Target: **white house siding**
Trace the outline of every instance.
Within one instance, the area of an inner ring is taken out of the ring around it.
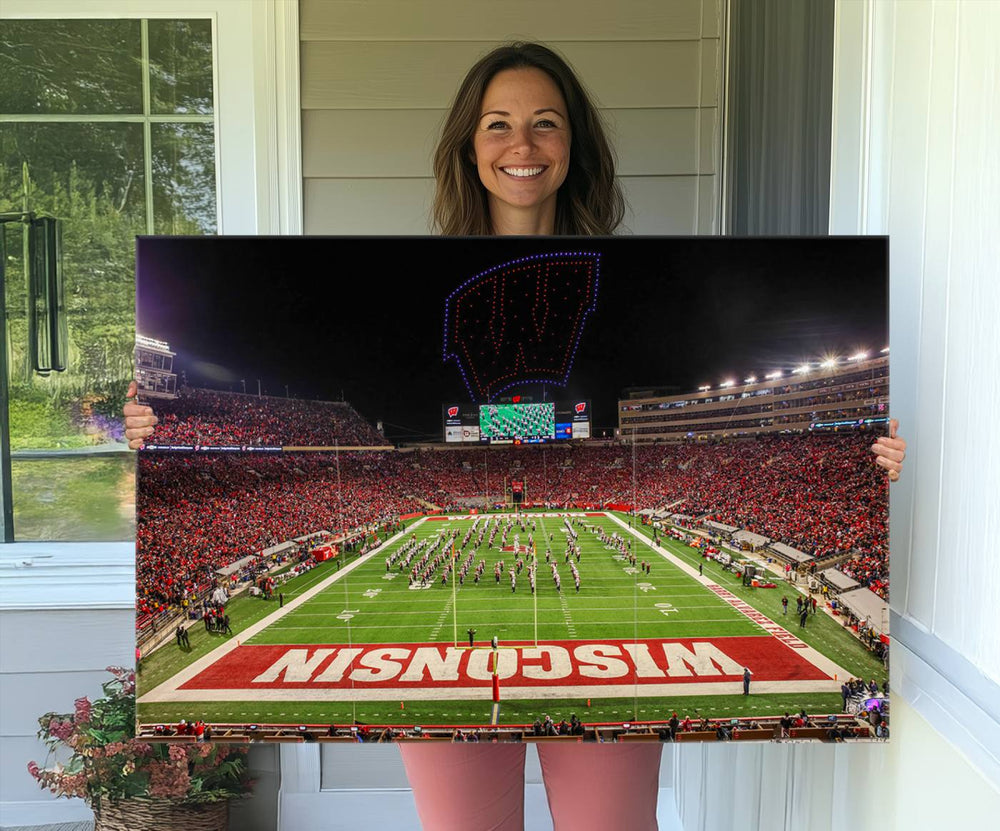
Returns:
[[[628,0],[614,5],[598,0],[569,3],[451,1],[429,4],[395,1],[357,3],[340,0],[302,0],[300,7],[304,229],[307,234],[430,234],[429,206],[433,197],[431,158],[446,111],[462,77],[475,60],[500,42],[517,39],[546,41],[567,57],[596,99],[607,122],[619,159],[619,172],[629,205],[626,230],[638,234],[718,233],[719,102],[721,85],[720,0]]]

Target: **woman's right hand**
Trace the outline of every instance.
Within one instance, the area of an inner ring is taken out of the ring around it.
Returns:
[[[144,444],[144,439],[151,435],[158,420],[152,408],[133,402],[124,404],[123,410],[125,429],[125,436],[128,441],[129,448],[135,450],[140,449]],[[125,396],[130,399],[134,399],[138,391],[136,382],[132,380]]]

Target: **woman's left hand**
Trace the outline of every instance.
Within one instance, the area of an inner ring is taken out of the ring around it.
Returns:
[[[879,437],[871,448],[876,457],[875,463],[887,470],[890,481],[897,481],[900,477],[907,444],[905,440],[897,436],[898,420],[891,419],[889,423],[889,436]]]

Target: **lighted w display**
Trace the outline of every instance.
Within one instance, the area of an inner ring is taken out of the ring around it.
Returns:
[[[445,307],[444,360],[456,363],[473,400],[489,402],[505,390],[536,383],[566,386],[586,321],[595,308],[599,282],[600,254],[592,252],[567,252],[530,256],[503,263],[478,274],[463,283],[448,296]]]

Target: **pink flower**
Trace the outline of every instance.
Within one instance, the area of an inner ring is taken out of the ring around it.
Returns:
[[[175,798],[186,796],[190,781],[186,765],[170,762],[151,762],[149,766],[150,777],[149,784],[149,792],[152,797]]]
[[[80,773],[64,776],[60,784],[62,792],[65,796],[72,797],[84,797],[87,793],[87,782],[85,774]]]
[[[170,759],[177,762],[187,761],[187,752],[185,747],[174,744],[169,746],[168,754]]]
[[[89,722],[91,717],[92,705],[87,697],[82,697],[75,700],[75,720],[77,724],[85,724]]]
[[[152,745],[148,743],[137,740],[133,738],[129,740],[129,752],[137,756],[146,756],[150,754],[152,750]]]
[[[65,741],[72,735],[74,727],[73,723],[69,721],[62,721],[56,718],[50,720],[48,727],[48,732],[56,738],[60,740]]]

